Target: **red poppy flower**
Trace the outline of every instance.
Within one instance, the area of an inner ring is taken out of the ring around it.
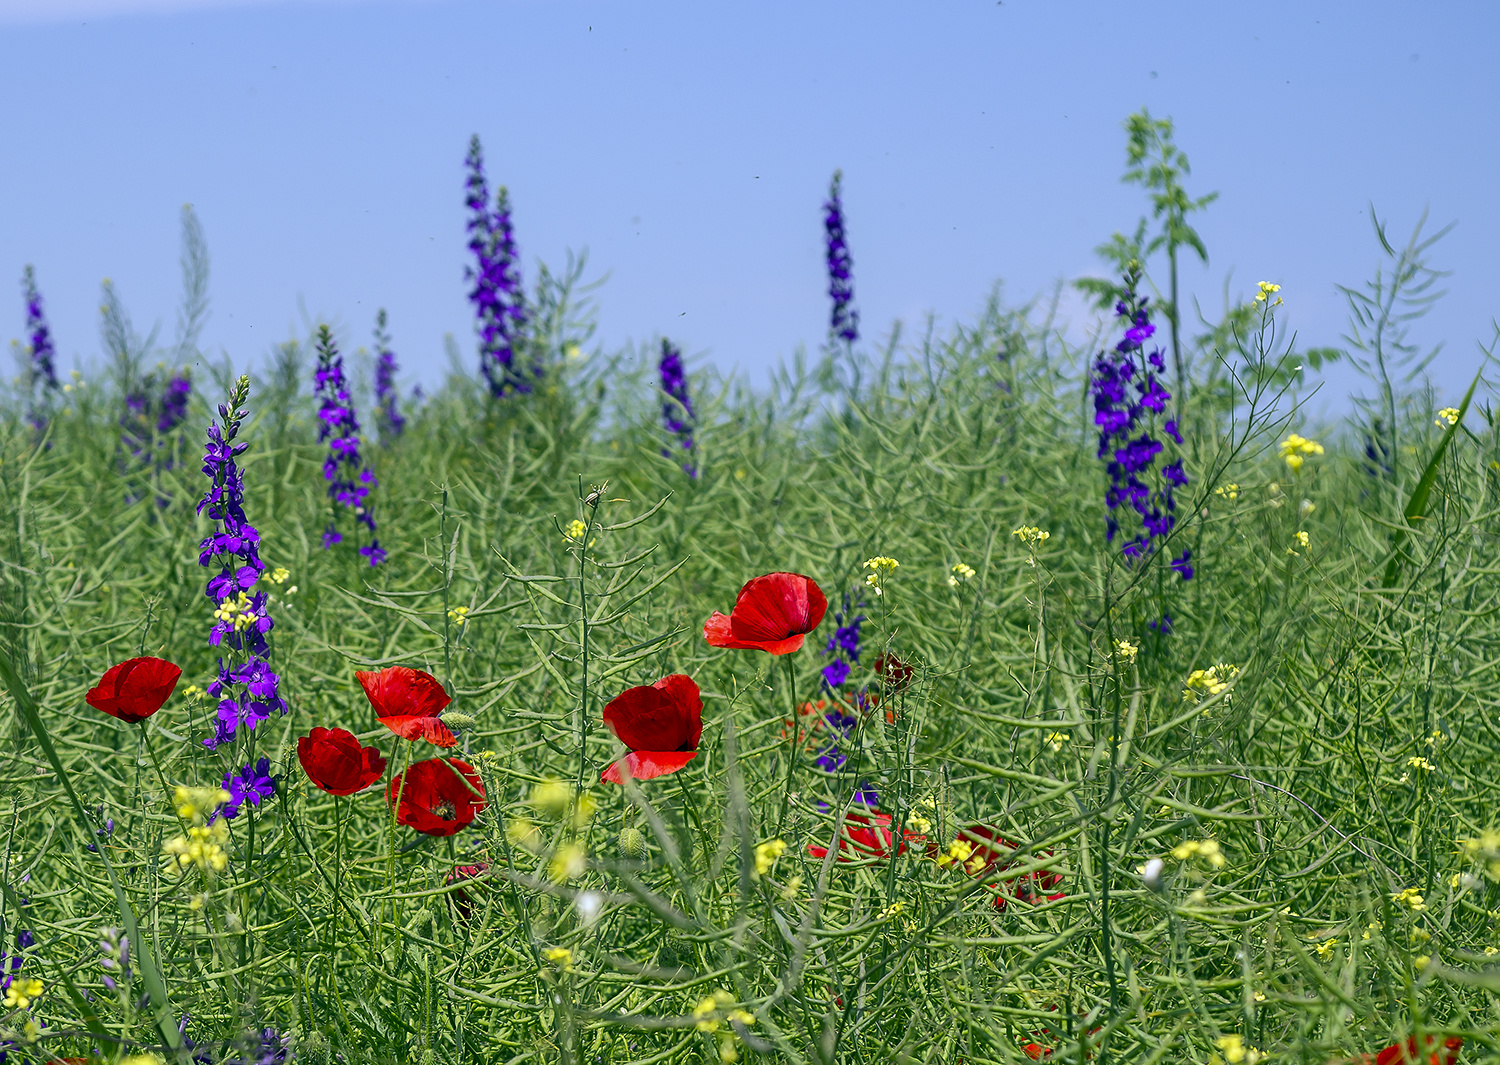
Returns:
[[[375,747],[363,747],[352,733],[340,728],[330,729],[315,726],[310,734],[298,739],[298,758],[308,777],[318,788],[337,796],[347,796],[363,790],[377,781],[385,771],[386,761]]]
[[[460,918],[465,921],[471,920],[478,896],[482,895],[483,883],[467,889],[459,888],[448,893],[447,898]],[[455,866],[445,877],[445,886],[476,879],[488,872],[489,866],[487,862],[479,862],[473,865]],[[474,890],[474,896],[469,895],[469,890]]]
[[[876,658],[873,669],[877,675],[882,677],[889,692],[895,692],[904,688],[914,675],[914,668],[894,655],[884,655]]]
[[[788,654],[801,648],[806,634],[818,627],[826,612],[827,601],[817,584],[805,575],[777,572],[754,578],[742,586],[730,616],[715,611],[704,625],[704,634],[710,646],[734,649],[759,649],[774,655]]]
[[[1004,838],[991,826],[976,824],[960,830],[957,840],[968,843],[973,851],[960,865],[969,875],[980,876],[1009,869],[1012,863],[1008,860],[1017,848],[1017,844]],[[1006,910],[1009,898],[1032,904],[1064,898],[1066,893],[1047,893],[1061,884],[1062,875],[1052,871],[1035,870],[1021,876],[989,885],[996,893],[991,906],[998,911]],[[929,844],[927,850],[929,857],[937,858],[939,854],[935,844]],[[1049,857],[1053,853],[1048,850],[1040,853]]]
[[[890,856],[893,839],[891,815],[877,812],[851,813],[846,816],[843,831],[838,842],[838,862],[853,861],[869,858],[884,858]],[[896,853],[904,852],[908,841],[921,842],[926,838],[905,829],[902,839],[896,841]],[[829,849],[809,843],[807,850],[812,857],[819,859],[826,857]]]
[[[182,670],[172,663],[155,657],[139,657],[122,662],[110,668],[85,697],[88,705],[128,723],[139,723],[157,712],[173,692]]]
[[[397,822],[427,835],[442,837],[451,836],[470,824],[485,805],[485,794],[481,781],[472,766],[457,758],[435,758],[416,762],[404,773],[396,774],[388,788],[387,803],[395,805],[399,793],[400,804],[397,810]]]
[[[1374,1056],[1374,1065],[1417,1065],[1421,1060],[1417,1047],[1417,1040],[1414,1036],[1384,1049]],[[1429,1065],[1455,1065],[1463,1044],[1463,1039],[1456,1036],[1447,1037],[1439,1050],[1432,1050],[1437,1038],[1431,1034],[1423,1037],[1423,1048],[1431,1051],[1426,1060]],[[1363,1060],[1368,1061],[1370,1056],[1364,1055]]]
[[[695,756],[702,731],[701,717],[703,705],[699,688],[689,676],[674,673],[650,685],[629,688],[611,700],[603,712],[603,721],[631,751],[600,774],[603,781],[623,784],[622,768],[638,781],[678,772]]]
[[[356,676],[381,722],[399,737],[408,740],[424,739],[438,746],[447,748],[457,746],[457,739],[438,716],[451,700],[441,684],[429,674],[407,667],[392,667],[376,672],[356,672]]]

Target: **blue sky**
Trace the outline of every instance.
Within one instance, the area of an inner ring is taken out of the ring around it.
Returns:
[[[1337,344],[1347,317],[1335,283],[1359,284],[1379,261],[1368,217],[1372,201],[1402,238],[1425,208],[1435,223],[1458,223],[1434,258],[1454,273],[1422,336],[1449,342],[1434,371],[1445,397],[1461,390],[1500,309],[1500,198],[1493,195],[1500,128],[1500,8],[1492,4],[1122,3],[960,0],[944,4],[764,2],[755,5],[446,0],[238,3],[228,0],[0,0],[1,280],[35,263],[64,362],[97,360],[99,281],[110,276],[139,326],[175,321],[179,205],[194,203],[213,251],[213,316],[203,339],[243,364],[302,326],[300,309],[339,324],[350,345],[365,343],[376,308],[388,307],[397,351],[412,379],[439,379],[445,332],[474,348],[464,289],[463,155],[471,132],[483,136],[492,179],[510,186],[526,276],[585,247],[602,287],[598,342],[608,348],[665,331],[696,358],[754,374],[823,338],[827,316],[819,208],[833,168],[843,167],[857,299],[871,340],[896,321],[968,319],[997,280],[1019,301],[1098,268],[1092,248],[1145,211],[1141,190],[1121,184],[1124,116],[1144,105],[1173,119],[1194,167],[1189,190],[1222,194],[1198,223],[1212,260],[1185,269],[1187,292],[1217,312],[1226,276],[1241,297],[1260,279],[1277,280],[1303,344]],[[19,292],[0,304],[0,339],[22,332]],[[1076,336],[1089,326],[1081,305],[1064,306]]]

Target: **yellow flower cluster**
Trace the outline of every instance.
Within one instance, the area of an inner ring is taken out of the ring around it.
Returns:
[[[769,873],[775,862],[786,850],[786,844],[784,840],[777,838],[757,845],[755,849],[755,873],[757,877],[763,876]]]
[[[1115,640],[1115,659],[1130,663],[1134,663],[1139,650],[1139,644],[1123,639]]]
[[[205,824],[208,817],[220,806],[230,801],[232,797],[228,791],[218,787],[198,788],[179,786],[174,789],[174,802],[178,816],[183,820],[199,824]]]
[[[949,845],[946,851],[939,854],[936,860],[938,865],[945,868],[955,864],[968,862],[973,854],[974,848],[970,841],[963,839],[958,839]]]
[[[526,803],[543,816],[553,819],[568,817],[572,827],[580,828],[590,823],[598,808],[597,802],[588,792],[575,793],[573,785],[550,777],[532,787]]]
[[[1490,879],[1500,881],[1500,830],[1487,829],[1477,838],[1464,839],[1461,843],[1461,853],[1470,860],[1483,865],[1486,874]]]
[[[450,622],[454,625],[461,628],[465,626],[468,622],[469,607],[464,606],[458,606],[451,609],[447,612],[447,616]]]
[[[1215,489],[1215,494],[1232,501],[1238,498],[1239,490],[1239,485],[1232,483],[1220,486]]]
[[[877,596],[883,595],[883,588],[884,582],[900,564],[897,560],[883,556],[878,556],[865,561],[864,568],[872,571],[865,579],[866,585],[870,587]]]
[[[735,1001],[735,997],[725,990],[719,990],[697,1002],[692,1011],[696,1029],[701,1032],[718,1032],[725,1021],[736,1021],[747,1026],[753,1024],[755,1020],[754,1015],[741,1008],[728,1009]]]
[[[1195,670],[1189,674],[1183,694],[1185,700],[1192,700],[1207,696],[1215,696],[1225,691],[1231,681],[1240,673],[1236,665],[1224,663],[1218,663],[1205,670]]]
[[[1255,298],[1255,303],[1268,302],[1269,297],[1279,292],[1281,285],[1262,281],[1258,283],[1258,292]],[[1274,301],[1267,304],[1271,307],[1282,305],[1283,301],[1278,295]]]
[[[1279,452],[1289,469],[1295,473],[1301,469],[1307,456],[1325,454],[1325,449],[1321,444],[1294,433],[1288,436],[1279,446]]]
[[[1025,544],[1033,548],[1037,547],[1050,538],[1049,533],[1037,527],[1031,526],[1024,526],[1013,531],[1012,535],[1016,536]]]
[[[571,971],[572,953],[570,949],[561,947],[554,947],[542,950],[542,957],[547,961],[552,963],[565,972]]]
[[[1414,888],[1407,888],[1391,895],[1392,901],[1399,905],[1404,905],[1414,912],[1421,912],[1425,910],[1426,906],[1423,896]]]
[[[253,623],[255,618],[251,610],[251,599],[245,592],[240,591],[235,599],[226,598],[220,602],[213,615],[214,621],[232,625],[235,631],[239,632]]]
[[[1323,941],[1315,943],[1315,949],[1319,957],[1325,959],[1331,956],[1334,949],[1338,944],[1337,938],[1331,938]]]
[[[1413,756],[1408,759],[1406,763],[1408,767],[1421,769],[1427,771],[1431,771],[1436,768],[1434,764],[1424,757],[1420,756]]]
[[[211,825],[196,825],[188,829],[188,833],[164,842],[163,853],[169,866],[175,863],[180,869],[185,870],[196,866],[199,870],[221,872],[227,867],[228,858],[223,846],[230,839],[226,822],[222,819]]]
[[[1252,1046],[1247,1046],[1240,1034],[1231,1034],[1220,1037],[1215,1043],[1223,1053],[1224,1059],[1231,1065],[1255,1065],[1262,1058],[1262,1053]]]
[[[571,541],[578,541],[582,539],[587,529],[584,523],[578,519],[574,519],[565,527],[564,534],[566,538]]]
[[[1055,753],[1060,752],[1069,739],[1067,735],[1061,732],[1054,731],[1049,733],[1044,737],[1044,741],[1051,749]]]
[[[1172,849],[1171,854],[1174,859],[1181,861],[1198,858],[1204,861],[1214,869],[1222,869],[1227,863],[1217,842],[1211,839],[1184,841]]]
[[[900,915],[905,909],[904,905],[900,900],[896,900],[880,910],[877,916],[878,920],[886,920]]]
[[[290,576],[290,571],[285,567],[278,566],[272,570],[268,577],[270,581],[278,585],[283,584]]]
[[[1441,428],[1445,428],[1454,425],[1458,422],[1460,411],[1456,408],[1447,407],[1440,410],[1434,424]]]
[[[948,580],[949,586],[955,587],[962,583],[967,583],[976,575],[976,571],[964,563],[960,562],[953,565]]]
[[[1309,546],[1309,535],[1306,531],[1300,530],[1295,533],[1294,538],[1296,545],[1305,549]]]
[[[41,981],[34,978],[24,978],[18,977],[13,979],[4,996],[4,1007],[11,1009],[27,1009],[35,999],[43,993],[44,987]]]

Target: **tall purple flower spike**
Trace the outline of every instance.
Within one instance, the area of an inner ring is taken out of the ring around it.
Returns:
[[[273,627],[265,592],[251,592],[265,568],[259,554],[259,532],[248,522],[244,509],[244,480],[236,460],[250,445],[235,442],[244,413],[250,383],[245,375],[235,385],[227,403],[219,406],[219,421],[210,422],[203,468],[211,484],[196,508],[217,526],[200,544],[200,565],[219,571],[208,579],[205,595],[217,608],[209,643],[220,651],[218,675],[205,692],[219,701],[214,734],[203,742],[211,749],[231,740],[242,726],[251,731],[273,713],[284,714],[290,709],[279,693],[279,677],[271,668],[269,635]]]
[[[402,433],[406,424],[406,418],[401,414],[395,383],[398,370],[397,360],[390,347],[390,336],[387,329],[387,312],[381,307],[377,315],[374,337],[376,352],[375,381],[375,397],[382,444],[388,444]]]
[[[323,534],[322,545],[325,550],[343,541],[344,537],[338,528],[338,518],[342,511],[352,512],[357,523],[365,525],[370,534],[370,543],[358,549],[373,567],[379,565],[387,556],[376,538],[376,526],[369,494],[378,485],[374,473],[361,461],[359,432],[360,428],[344,374],[343,361],[329,327],[325,324],[319,326],[315,344],[319,361],[315,376],[315,393],[320,399],[319,422],[319,441],[329,443],[329,453],[323,465],[323,475],[329,483],[328,492],[332,507],[329,523]]]
[[[480,367],[492,397],[499,398],[532,391],[534,371],[521,364],[517,350],[527,319],[507,188],[500,187],[493,212],[489,206],[489,188],[484,169],[482,145],[477,134],[472,137],[466,163],[468,171],[465,202],[470,212],[468,246],[475,257],[474,264],[466,269],[466,278],[474,284],[468,295],[475,312],[480,351]]]
[[[47,396],[60,388],[55,369],[55,348],[42,304],[42,298],[36,286],[34,266],[27,264],[24,269],[22,281],[23,296],[26,307],[26,331],[28,339],[27,390],[30,395],[30,406],[27,413],[28,422],[40,433],[48,425]]]
[[[659,372],[662,390],[666,397],[662,405],[662,417],[665,428],[673,437],[673,447],[663,448],[662,456],[680,460],[684,472],[692,479],[696,479],[699,471],[692,453],[695,445],[694,434],[696,415],[689,396],[684,364],[680,350],[663,338],[659,363]]]
[[[1106,540],[1112,543],[1121,532],[1122,503],[1139,517],[1140,527],[1120,548],[1129,563],[1148,556],[1155,541],[1167,537],[1176,524],[1174,489],[1188,483],[1181,458],[1155,469],[1166,444],[1152,435],[1157,415],[1165,415],[1171,395],[1162,385],[1157,375],[1166,372],[1161,348],[1148,344],[1155,332],[1147,299],[1134,291],[1140,275],[1134,272],[1126,277],[1126,294],[1117,304],[1115,315],[1128,323],[1122,338],[1111,351],[1100,352],[1093,365],[1090,384],[1099,434],[1098,457],[1105,461],[1111,484],[1106,492]],[[1188,549],[1169,564],[1185,581],[1194,576]],[[1160,430],[1179,445],[1183,442],[1175,418],[1165,417]]]
[[[858,311],[853,308],[852,259],[847,242],[841,198],[842,170],[836,170],[832,179],[828,200],[824,205],[827,267],[829,278],[829,293],[832,303],[830,322],[830,336],[851,345],[858,339]]]

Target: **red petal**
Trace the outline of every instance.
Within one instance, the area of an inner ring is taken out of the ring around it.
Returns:
[[[637,780],[646,780],[680,771],[698,753],[694,751],[642,752],[630,753],[607,768],[601,775],[601,780],[617,784],[623,784],[623,775],[627,774]]]
[[[737,640],[763,646],[770,643],[778,643],[811,631],[820,623],[826,611],[826,599],[816,583],[803,575],[788,573],[773,573],[752,579],[742,587],[731,615],[732,636]],[[779,649],[772,654],[788,653]]]
[[[451,701],[441,684],[429,674],[409,667],[397,666],[374,672],[356,672],[355,676],[363,688],[378,717],[436,717]]]
[[[652,685],[629,688],[611,700],[603,712],[603,720],[630,750],[674,751],[695,749],[701,736],[701,696],[696,684],[685,675],[673,675]]]
[[[759,649],[759,643],[748,643],[736,639],[732,632],[731,619],[716,610],[704,624],[704,636],[710,646],[729,649]]]
[[[438,717],[430,716],[400,716],[380,717],[380,722],[402,739],[413,741],[425,739],[441,747],[452,747],[457,745],[457,739]]]
[[[308,736],[298,740],[298,759],[312,783],[326,792],[336,795],[350,795],[369,787],[384,773],[386,761],[374,747],[362,748],[356,738],[346,730],[315,727]]]
[[[180,668],[168,661],[152,657],[140,657],[121,662],[107,671],[96,686],[87,693],[86,702],[94,708],[130,723],[139,723],[157,712],[172,693],[181,674]]]

